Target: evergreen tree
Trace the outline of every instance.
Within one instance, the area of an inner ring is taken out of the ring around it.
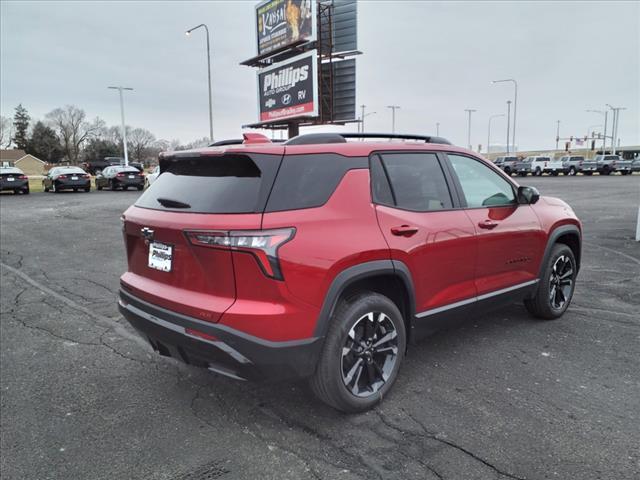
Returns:
[[[28,141],[28,130],[30,118],[26,109],[20,104],[16,107],[13,121],[14,127],[14,135],[13,139],[16,147],[18,149],[26,150]]]
[[[58,163],[63,155],[63,150],[55,131],[38,120],[34,127],[31,135],[27,143],[26,152],[35,156],[40,159],[49,163]]]

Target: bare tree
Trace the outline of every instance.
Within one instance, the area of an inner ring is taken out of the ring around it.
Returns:
[[[13,121],[11,118],[0,116],[0,148],[8,148],[12,145],[13,129]]]
[[[128,146],[134,159],[140,162],[144,161],[146,155],[150,146],[155,142],[155,136],[147,130],[142,128],[136,128],[127,133]]]
[[[47,114],[46,117],[51,126],[56,132],[61,141],[64,153],[68,160],[74,163],[78,162],[82,146],[86,141],[96,136],[105,129],[104,121],[98,118],[91,122],[87,121],[85,111],[73,105],[69,105],[63,108],[57,108]]]

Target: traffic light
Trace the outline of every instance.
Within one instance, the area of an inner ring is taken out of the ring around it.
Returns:
[[[591,143],[591,151],[594,151],[595,149],[595,140],[592,140]]]
[[[570,147],[571,142],[570,144],[570,142],[565,142],[565,151],[568,152]]]

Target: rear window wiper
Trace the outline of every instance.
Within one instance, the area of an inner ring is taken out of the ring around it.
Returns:
[[[183,202],[171,199],[165,198],[157,198],[157,201],[163,206],[167,208],[177,208],[182,209],[182,208],[186,209],[191,208],[191,205]]]

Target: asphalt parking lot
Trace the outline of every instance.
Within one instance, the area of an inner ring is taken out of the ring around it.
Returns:
[[[584,222],[583,264],[572,305],[563,319],[549,322],[534,321],[519,304],[439,333],[411,349],[391,395],[376,410],[360,415],[342,415],[316,401],[303,384],[268,385],[236,382],[155,355],[118,314],[116,303],[119,276],[126,268],[119,217],[140,192],[42,193],[0,197],[1,241],[1,454],[0,475],[3,479],[306,479],[640,479],[640,244],[634,241],[640,188],[640,176],[550,177],[519,179],[521,183],[537,186],[542,193],[567,199]]]

